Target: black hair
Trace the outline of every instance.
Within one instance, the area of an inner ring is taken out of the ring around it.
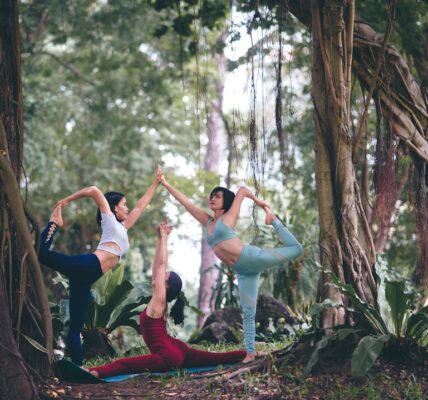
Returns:
[[[209,198],[211,199],[216,193],[221,192],[223,193],[223,205],[224,213],[228,211],[232,205],[233,201],[235,197],[235,193],[228,189],[224,187],[219,186],[217,187],[216,187],[212,190]]]
[[[182,281],[179,275],[171,270],[167,281],[166,300],[167,302],[171,302],[175,299],[177,299],[172,308],[169,315],[173,318],[175,325],[182,324],[184,320],[184,308],[185,304],[184,299],[181,292],[182,286]]]
[[[171,271],[168,278],[167,282],[166,299],[167,302],[170,302],[178,297],[182,288],[182,281],[180,277],[177,273]]]
[[[121,199],[125,197],[126,196],[122,193],[118,192],[111,191],[113,192],[106,192],[104,195],[110,207],[110,209],[115,216],[116,216],[115,210],[115,206],[119,203]],[[96,217],[97,223],[100,227],[101,223],[101,213],[99,208],[98,207]]]
[[[185,318],[184,312],[185,302],[181,292],[173,306],[170,311],[169,315],[173,318],[174,322],[174,324],[178,325],[183,323]]]

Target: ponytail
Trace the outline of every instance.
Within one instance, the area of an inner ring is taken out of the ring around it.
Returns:
[[[169,314],[173,319],[174,320],[174,324],[178,325],[183,324],[184,318],[185,318],[184,313],[185,300],[184,299],[184,293],[182,292],[181,291],[175,302]]]

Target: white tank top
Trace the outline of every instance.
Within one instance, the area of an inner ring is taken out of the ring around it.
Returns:
[[[127,232],[127,230],[123,224],[117,220],[114,214],[109,215],[107,214],[101,213],[101,228],[102,232],[100,241],[97,247],[97,249],[105,251],[116,255],[120,257],[128,251],[129,247],[129,242]],[[105,245],[107,243],[115,243],[119,248],[119,249]]]

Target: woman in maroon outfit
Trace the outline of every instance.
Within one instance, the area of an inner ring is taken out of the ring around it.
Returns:
[[[175,324],[181,324],[184,319],[183,311],[184,303],[180,295],[182,284],[180,277],[175,272],[166,272],[167,260],[167,238],[172,229],[166,220],[158,226],[157,233],[158,238],[152,271],[152,279],[153,295],[147,307],[140,315],[140,328],[145,342],[151,354],[119,359],[109,364],[88,369],[92,374],[100,378],[122,374],[139,373],[147,371],[156,372],[164,372],[174,368],[212,366],[242,361],[246,355],[246,351],[237,351],[217,353],[197,350],[190,347],[185,343],[168,335],[166,327],[167,309],[167,302],[177,299],[170,312]]]

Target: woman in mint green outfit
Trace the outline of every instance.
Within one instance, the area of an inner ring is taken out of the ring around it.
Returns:
[[[210,195],[209,205],[214,214],[214,218],[195,205],[182,193],[173,187],[166,181],[162,171],[158,171],[158,179],[174,198],[180,202],[193,217],[205,227],[205,233],[208,243],[212,248],[217,257],[225,264],[233,267],[237,274],[240,302],[243,314],[243,326],[245,345],[247,354],[243,362],[249,362],[255,359],[258,354],[255,350],[255,319],[260,273],[274,266],[280,266],[287,260],[292,260],[298,257],[302,252],[302,246],[273,213],[266,202],[255,197],[250,190],[244,187],[240,187],[236,195],[228,189],[221,187],[215,188]],[[234,229],[239,215],[242,202],[246,197],[254,201],[256,205],[264,209],[266,216],[265,223],[272,225],[283,243],[284,247],[269,249],[265,249],[254,246],[242,244]]]

